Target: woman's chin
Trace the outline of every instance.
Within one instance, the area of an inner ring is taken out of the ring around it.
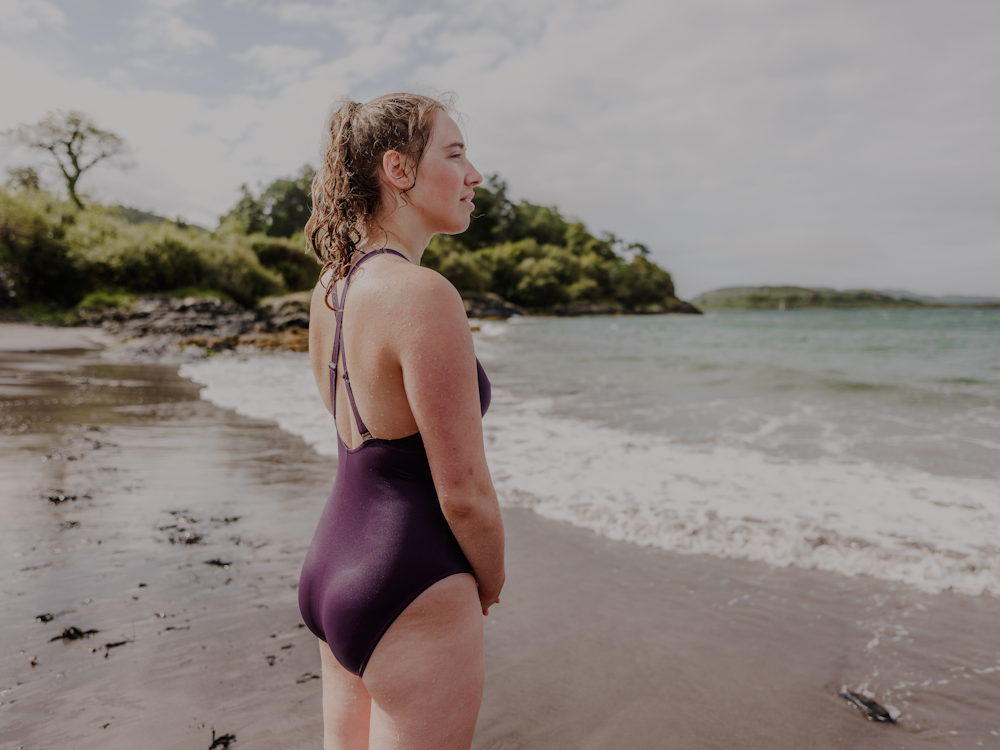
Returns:
[[[439,233],[449,235],[455,235],[463,233],[469,228],[471,221],[471,216],[465,216],[464,218],[448,224],[447,228],[443,228],[439,230]]]

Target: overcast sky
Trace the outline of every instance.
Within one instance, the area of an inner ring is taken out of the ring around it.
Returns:
[[[310,3],[233,0],[0,0],[0,129],[35,121],[52,109],[81,109],[132,144],[136,168],[124,173],[96,167],[80,184],[101,199],[185,218],[212,228],[238,198],[238,187],[294,174],[306,162],[315,163],[324,118],[333,100],[345,94],[362,101],[397,90],[454,90],[464,115],[470,158],[483,173],[500,173],[515,198],[551,205],[599,230],[649,245],[656,260],[673,272],[682,297],[727,285],[791,283],[842,288],[904,288],[924,293],[1000,294],[1000,3],[983,0],[840,0],[836,2],[705,0],[346,1]],[[0,167],[29,164],[39,158],[0,144]]]

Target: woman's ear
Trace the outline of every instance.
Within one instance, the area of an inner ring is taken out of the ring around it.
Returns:
[[[388,183],[397,189],[401,191],[409,189],[412,184],[412,172],[409,168],[406,158],[398,152],[393,150],[389,150],[384,153],[382,160],[382,169]]]

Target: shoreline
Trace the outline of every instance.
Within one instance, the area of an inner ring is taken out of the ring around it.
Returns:
[[[240,416],[199,399],[199,388],[164,364],[112,364],[92,354],[54,351],[5,357],[4,426],[0,446],[8,457],[0,475],[3,510],[13,522],[4,530],[3,611],[4,723],[24,746],[102,747],[146,743],[153,732],[168,746],[209,747],[212,729],[250,745],[320,746],[319,657],[298,616],[294,583],[333,476],[335,464],[271,423]],[[636,547],[540,517],[527,509],[503,508],[508,532],[508,582],[502,602],[486,620],[487,684],[473,748],[557,748],[641,746],[800,748],[962,747],[996,741],[995,697],[1000,693],[1000,602],[992,598],[928,593],[871,579]],[[902,712],[897,727],[870,723],[836,694],[845,685]],[[57,637],[69,627],[101,631],[76,642]]]
[[[102,349],[114,342],[114,337],[108,332],[98,328],[75,328],[39,324],[12,322],[0,322],[0,351],[9,352],[30,352],[73,349],[92,350]]]

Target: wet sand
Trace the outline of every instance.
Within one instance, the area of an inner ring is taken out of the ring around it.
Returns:
[[[96,328],[80,328],[45,326],[26,323],[0,323],[0,352],[9,351],[35,351],[81,349],[100,349],[114,340],[107,332]]]
[[[272,425],[235,415],[198,399],[198,389],[166,365],[111,365],[94,352],[7,352],[0,357],[0,532],[4,552],[0,566],[0,746],[29,748],[210,747],[214,736],[235,735],[231,748],[321,747],[319,661],[314,639],[300,623],[295,590],[300,566],[336,466]],[[997,599],[925,594],[879,581],[639,549],[539,518],[527,510],[507,509],[508,581],[502,602],[487,618],[487,685],[474,748],[885,748],[1000,747],[1000,603]],[[866,691],[902,712],[898,726],[872,723],[836,695],[843,686]],[[58,637],[68,628],[99,631],[76,641]]]

